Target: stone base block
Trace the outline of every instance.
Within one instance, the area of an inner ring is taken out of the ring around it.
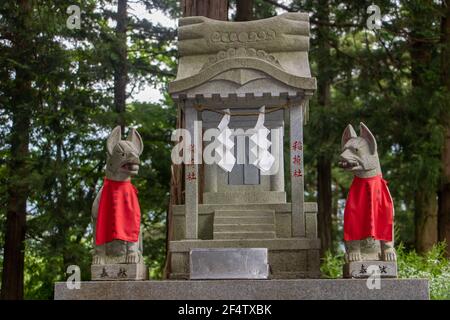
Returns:
[[[114,281],[147,280],[148,278],[148,268],[142,263],[137,264],[115,264],[95,265],[91,265],[91,279],[94,281],[105,281],[116,280]]]
[[[344,278],[367,278],[372,275],[379,275],[380,278],[397,278],[397,263],[392,261],[358,261],[354,262],[346,263],[343,268],[343,272]]]
[[[81,282],[80,289],[68,289],[65,282],[58,282],[55,286],[55,300],[73,300],[78,299],[91,300],[104,300],[109,299],[134,300],[425,300],[429,300],[428,279],[380,279],[380,289],[368,289],[367,280],[363,279],[296,279],[294,280],[222,280],[162,281],[101,281]]]
[[[170,279],[190,279],[190,265],[189,252],[194,249],[241,248],[266,248],[268,251],[268,260],[270,267],[270,271],[269,278],[274,279],[309,278],[320,278],[320,258],[319,253],[320,243],[319,239],[293,238],[287,239],[251,239],[229,240],[195,240],[171,241],[169,245],[169,249],[171,253],[171,266]]]

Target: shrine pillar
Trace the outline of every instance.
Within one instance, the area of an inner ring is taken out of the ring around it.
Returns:
[[[198,119],[198,113],[193,105],[184,105],[185,121],[185,129],[189,132],[191,139],[191,145],[189,146],[190,150],[184,150],[190,152],[190,159],[189,163],[185,163],[185,238],[191,240],[198,239],[198,210],[199,188],[199,176],[198,165],[202,159],[202,134],[196,127],[196,122]]]

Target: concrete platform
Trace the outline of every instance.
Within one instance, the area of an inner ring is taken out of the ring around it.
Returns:
[[[293,279],[291,280],[209,280],[175,281],[171,280],[159,281],[99,281],[81,282],[80,289],[69,290],[64,282],[55,283],[55,300],[106,300],[110,299],[133,300],[429,300],[428,279],[381,279],[380,289],[367,289],[366,280],[358,279]]]

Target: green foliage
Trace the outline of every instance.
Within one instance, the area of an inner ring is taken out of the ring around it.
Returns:
[[[11,133],[11,118],[22,110],[11,103],[14,86],[24,79],[15,79],[19,68],[29,70],[33,76],[31,104],[27,110],[32,110],[30,137],[29,175],[26,179],[31,187],[28,206],[25,259],[25,298],[30,299],[52,299],[54,282],[67,279],[66,268],[70,265],[79,265],[83,280],[89,280],[92,243],[91,206],[103,180],[105,159],[105,139],[115,124],[117,116],[114,112],[112,82],[116,57],[114,53],[117,42],[114,27],[111,23],[117,3],[111,0],[80,0],[70,4],[78,4],[82,9],[81,29],[69,30],[66,25],[68,3],[61,1],[40,1],[30,2],[32,6],[30,25],[26,31],[20,29],[16,20],[18,7],[9,1],[0,2],[0,219],[0,244],[3,249],[7,194],[7,187],[11,181],[18,180],[8,168]],[[152,104],[130,104],[127,108],[126,125],[137,127],[142,135],[145,143],[141,172],[135,183],[140,193],[142,220],[146,232],[144,238],[146,259],[154,277],[160,277],[165,255],[165,224],[170,176],[170,130],[174,129],[175,119],[171,101],[165,100]],[[129,95],[149,84],[164,90],[168,81],[173,77],[176,59],[172,43],[175,37],[174,31],[130,14],[128,59]],[[160,9],[175,15],[179,12],[174,1],[144,1],[150,10]],[[25,32],[32,41],[26,52],[16,52],[12,38]],[[17,55],[26,56],[26,64],[18,63]],[[4,260],[0,254],[0,267]]]
[[[430,299],[441,299],[450,300],[450,260],[445,257],[445,252],[446,246],[445,241],[437,244],[428,252],[424,255],[419,255],[413,250],[409,251],[405,250],[404,244],[400,244],[396,249],[397,253],[398,278],[424,278],[429,280]],[[322,276],[326,278],[341,278],[343,269],[344,259],[344,253],[340,252],[334,255],[327,251],[322,261],[321,268]]]
[[[433,248],[424,256],[419,255],[414,251],[406,251],[402,244],[396,249],[399,257],[398,266],[399,278],[425,278],[429,279],[430,295],[432,299],[443,299],[450,300],[450,260],[445,257],[445,253],[446,245],[444,241],[433,246]]]
[[[344,257],[344,253],[341,251],[334,255],[328,250],[324,255],[322,259],[321,268],[322,277],[331,279],[342,278],[343,274]]]

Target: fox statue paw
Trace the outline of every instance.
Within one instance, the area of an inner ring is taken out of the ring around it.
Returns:
[[[384,261],[395,261],[397,260],[396,253],[394,248],[387,248],[389,249],[385,249],[381,254],[381,259]]]
[[[141,260],[141,254],[140,256],[139,252],[131,252],[126,255],[126,259],[125,260],[126,264],[136,264],[140,262]]]
[[[352,251],[348,253],[346,253],[346,260],[349,262],[361,261],[362,260],[361,253],[357,251]]]
[[[103,256],[99,255],[94,255],[93,257],[92,264],[95,265],[101,265],[105,264],[105,258]]]

